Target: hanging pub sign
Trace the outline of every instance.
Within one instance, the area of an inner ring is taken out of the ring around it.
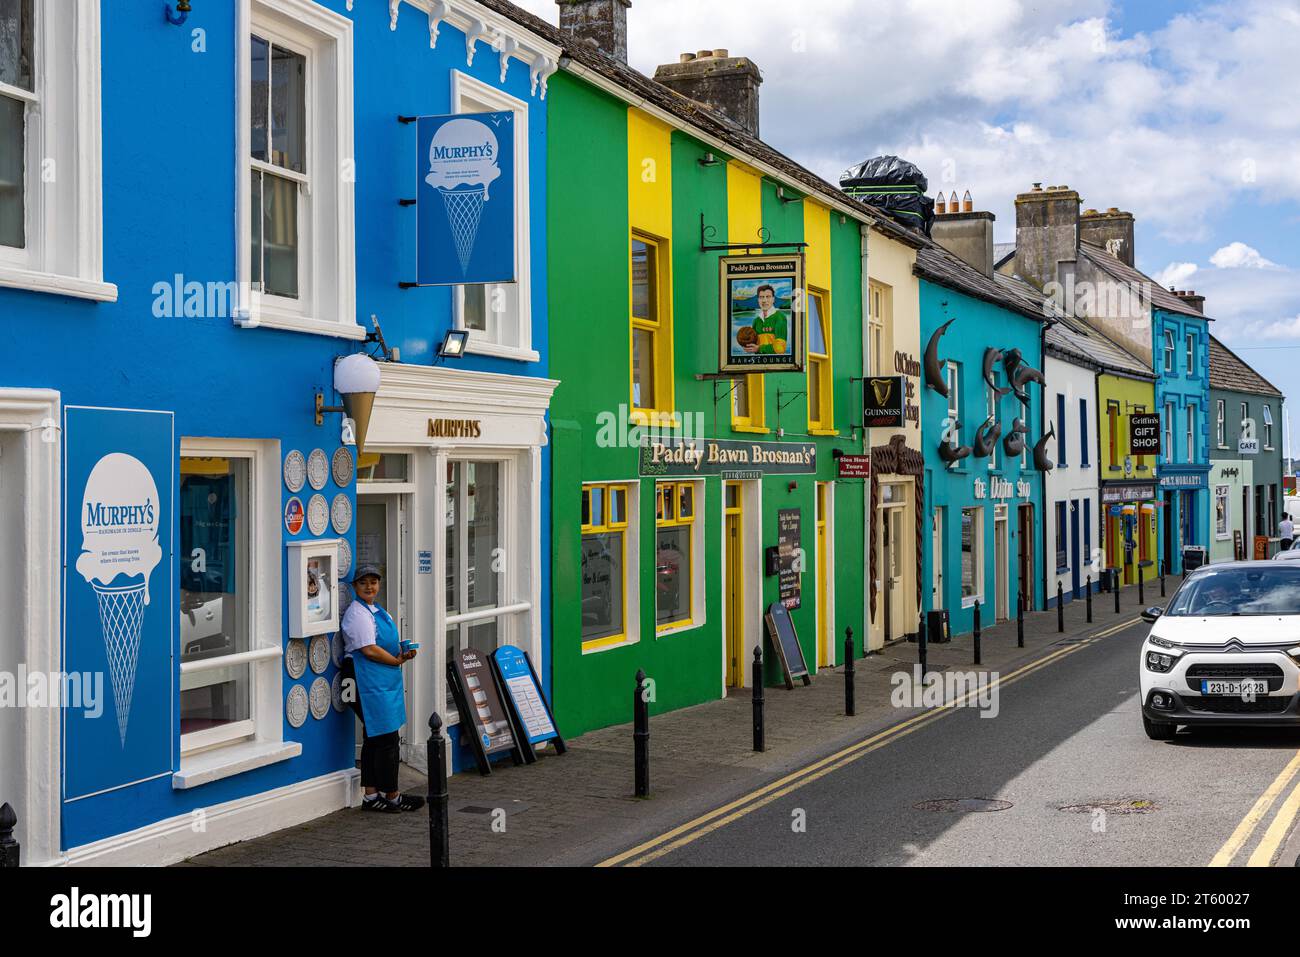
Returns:
[[[804,368],[805,293],[804,280],[804,259],[802,255],[724,257],[720,259],[720,373],[802,372]]]
[[[1158,413],[1142,413],[1130,415],[1130,454],[1137,455],[1159,454],[1161,450],[1160,433],[1160,417]]]
[[[907,386],[905,375],[867,377],[863,382],[864,396],[864,428],[900,428],[904,426],[906,408]]]
[[[473,752],[480,774],[491,774],[490,755],[509,750],[516,764],[523,764],[523,755],[512,733],[510,719],[499,694],[489,660],[474,648],[465,648],[451,655],[447,665],[448,678],[460,718],[461,739]]]
[[[719,475],[727,479],[738,479],[771,474],[813,474],[816,470],[816,446],[812,443],[780,442],[750,442],[708,439],[671,439],[661,440],[650,438],[640,447],[640,476],[647,477]]]
[[[417,286],[516,282],[515,185],[515,119],[512,111],[418,117],[417,126],[417,213],[418,217]]]

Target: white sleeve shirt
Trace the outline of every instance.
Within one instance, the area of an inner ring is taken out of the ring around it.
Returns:
[[[358,599],[353,601],[344,615],[341,625],[344,636],[344,652],[349,655],[367,646],[375,645],[377,641],[375,618],[364,601]]]

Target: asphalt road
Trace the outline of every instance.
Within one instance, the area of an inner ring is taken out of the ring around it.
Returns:
[[[1149,626],[1139,623],[1072,651],[999,689],[997,717],[984,718],[973,708],[952,709],[825,773],[809,772],[792,790],[763,805],[759,797],[659,845],[658,856],[640,861],[657,866],[762,865],[1062,865],[1067,866],[1208,865],[1300,750],[1300,730],[1185,729],[1172,742],[1151,742],[1142,731],[1138,701],[1138,649]],[[1296,782],[1290,781],[1244,842],[1233,863],[1244,863]],[[926,802],[972,799],[1006,802],[1002,810],[934,810]]]

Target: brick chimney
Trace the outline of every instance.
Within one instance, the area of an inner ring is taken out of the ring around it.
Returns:
[[[604,53],[624,63],[628,61],[627,40],[627,13],[632,0],[555,0],[560,8],[559,26],[561,31],[594,46]]]
[[[948,251],[988,277],[993,277],[994,249],[993,226],[996,217],[991,212],[973,211],[973,202],[968,191],[960,205],[956,201],[936,206],[936,215],[931,234],[933,240]]]
[[[682,54],[678,63],[658,66],[654,76],[656,81],[725,116],[755,137],[759,137],[759,87],[763,80],[758,67],[747,57],[731,57],[725,48]]]
[[[1199,313],[1204,313],[1205,296],[1196,294],[1194,291],[1182,291],[1176,290],[1171,287],[1170,291],[1189,306],[1194,309]]]
[[[1105,212],[1090,209],[1085,211],[1080,218],[1079,223],[1081,240],[1103,247],[1114,256],[1131,267],[1135,266],[1134,242],[1134,214],[1112,207]]]
[[[1080,197],[1077,192],[1065,186],[1044,187],[1035,183],[1032,190],[1018,195],[1015,202],[1016,214],[1016,269],[1018,274],[1040,288],[1058,279],[1058,265],[1063,262],[1076,262],[1078,254]]]

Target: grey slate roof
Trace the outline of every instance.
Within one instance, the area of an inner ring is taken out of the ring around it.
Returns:
[[[1210,387],[1216,389],[1280,397],[1284,394],[1277,389],[1244,361],[1214,337],[1210,335]]]
[[[1135,268],[1130,266],[1108,253],[1101,247],[1083,240],[1079,247],[1080,254],[1089,260],[1093,265],[1107,273],[1120,282],[1139,286],[1149,291],[1153,307],[1169,312],[1201,318],[1208,318],[1150,277]]]
[[[1049,313],[1045,309],[1043,296],[1027,284],[997,276],[990,278],[938,244],[931,243],[918,250],[914,272],[917,276],[958,291],[978,299],[1015,311],[1032,319],[1043,321]]]
[[[994,268],[996,269],[1002,266],[1008,260],[1015,256],[1016,245],[1013,241],[1012,243],[994,243]]]
[[[701,131],[773,167],[809,193],[856,207],[862,211],[861,218],[883,233],[917,249],[928,241],[923,233],[903,226],[879,211],[848,195],[722,115],[656,82],[623,62],[604,53],[591,44],[577,41],[551,24],[505,0],[478,0],[485,6],[562,48],[566,57]]]
[[[1045,336],[1047,353],[1070,362],[1090,366],[1101,371],[1154,381],[1156,377],[1152,369],[1140,359],[1081,320],[1058,314],[1057,322],[1047,329]]]

